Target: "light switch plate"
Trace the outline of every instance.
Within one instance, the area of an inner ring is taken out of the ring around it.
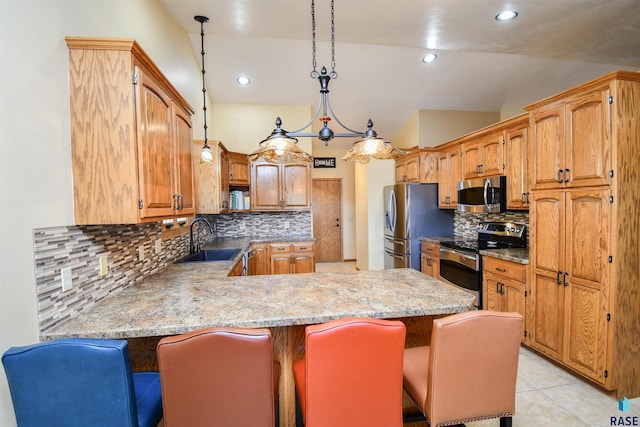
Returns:
[[[138,251],[139,261],[143,261],[145,258],[144,250],[144,246],[139,246],[137,250]]]
[[[162,241],[160,238],[155,240],[155,252],[156,254],[160,254],[162,250]]]
[[[100,277],[103,277],[107,275],[108,271],[108,255],[104,255],[99,257],[100,271]]]
[[[65,267],[61,269],[61,273],[62,291],[65,292],[71,289],[72,287],[72,268],[70,267]]]

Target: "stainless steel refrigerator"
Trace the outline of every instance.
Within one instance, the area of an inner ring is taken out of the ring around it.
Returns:
[[[438,210],[437,184],[404,183],[384,187],[384,211],[385,215],[384,246],[385,255],[384,262],[385,268],[412,268],[420,271],[420,237],[441,236],[453,236],[453,210]]]

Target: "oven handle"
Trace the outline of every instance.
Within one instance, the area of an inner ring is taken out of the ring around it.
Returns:
[[[393,252],[386,249],[385,248],[385,253],[389,255],[394,258],[399,259],[405,260],[404,259],[405,257],[401,255],[399,255]]]
[[[471,255],[463,253],[451,249],[440,247],[440,260],[447,260],[461,264],[476,271],[480,271],[479,261],[479,257],[476,255]]]

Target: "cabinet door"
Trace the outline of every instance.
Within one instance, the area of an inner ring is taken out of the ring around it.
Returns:
[[[136,88],[136,101],[138,152],[138,167],[141,205],[140,218],[163,216],[172,216],[174,212],[174,146],[171,131],[172,115],[171,102],[167,96],[162,90],[151,78],[147,78],[142,70],[136,66],[138,81]]]
[[[413,182],[415,183],[420,182],[420,157],[419,152],[411,156],[407,159],[406,164],[406,182]]]
[[[292,266],[291,259],[291,254],[271,254],[271,274],[290,274]]]
[[[483,176],[488,176],[503,175],[504,171],[503,164],[504,166],[503,146],[504,136],[502,131],[490,135],[483,140],[481,147],[482,151],[480,169]]]
[[[558,103],[543,107],[530,113],[530,120],[532,139],[530,143],[530,158],[532,162],[530,166],[531,174],[531,189],[539,189],[560,188],[564,187],[563,174],[565,166],[564,143],[564,104]]]
[[[483,307],[485,310],[496,311],[503,311],[502,297],[500,290],[501,281],[500,277],[489,273],[486,273],[483,278]]]
[[[311,168],[310,164],[286,164],[282,166],[282,182],[284,185],[282,192],[283,208],[290,209],[307,209],[311,207]]]
[[[532,319],[533,328],[529,329],[529,342],[533,347],[550,356],[560,360],[562,353],[564,293],[563,278],[565,259],[565,213],[564,204],[565,198],[564,191],[540,191],[533,194],[530,216],[531,225],[530,232],[530,253],[532,270],[531,299],[532,309],[528,314]]]
[[[420,183],[438,183],[438,154],[435,152],[420,152]]]
[[[294,253],[292,260],[292,273],[310,273],[315,271],[315,264],[314,257],[313,253]]]
[[[439,208],[456,209],[458,201],[457,192],[457,184],[461,179],[461,163],[460,148],[456,147],[441,153],[439,159],[438,188]]]
[[[502,311],[509,312],[519,312],[526,320],[526,313],[525,284],[511,279],[505,278],[501,280],[502,286],[501,285],[502,299]],[[521,337],[524,341],[525,336],[524,334],[525,324],[523,322],[523,329],[521,333]]]
[[[395,164],[395,181],[396,183],[400,183],[405,182],[406,178],[406,163],[404,159],[396,159]]]
[[[573,99],[566,104],[566,163],[565,168],[567,176],[566,187],[609,185],[611,147],[609,133],[610,114],[609,93],[608,87],[607,89],[590,93]]]
[[[604,371],[606,367],[608,324],[607,320],[609,287],[609,233],[610,213],[609,190],[590,189],[567,191],[566,206],[566,252],[565,317],[563,363],[601,383],[605,382]]]
[[[527,173],[528,144],[527,139],[528,127],[524,127],[519,129],[507,130],[505,141],[505,154],[507,193],[507,209],[527,209],[529,205],[529,194]]]
[[[229,155],[229,177],[230,185],[235,186],[250,186],[250,171],[249,162],[246,154],[240,153],[235,153],[231,152]]]
[[[461,160],[462,166],[462,174],[464,179],[472,179],[481,175],[480,167],[482,162],[482,148],[480,143],[473,143],[471,144],[464,144],[462,151],[462,156]]]
[[[262,275],[269,274],[267,259],[266,246],[265,244],[253,244],[251,248],[251,269],[249,270],[251,275]]]
[[[275,164],[266,163],[261,162],[259,163],[252,163],[251,186],[251,198],[252,210],[277,210],[281,209],[281,200],[280,196],[281,180],[280,166]]]
[[[217,141],[207,141],[210,147],[213,155],[212,162],[202,162],[200,156],[200,152],[203,145],[203,141],[193,140],[193,157],[194,185],[196,208],[197,213],[202,214],[216,214],[220,213],[221,203],[220,178],[219,174],[220,168],[219,161],[220,163],[219,144]]]
[[[180,215],[190,215],[195,213],[195,209],[194,176],[192,160],[192,132],[191,119],[189,114],[174,104],[173,106],[174,116],[174,140],[176,152],[176,161],[175,163],[177,171],[176,176],[176,192],[179,196],[177,203],[177,213]]]

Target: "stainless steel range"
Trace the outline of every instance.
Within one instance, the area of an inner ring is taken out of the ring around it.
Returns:
[[[512,222],[481,222],[477,229],[478,235],[477,239],[458,239],[440,242],[440,277],[476,295],[476,307],[482,310],[482,258],[479,252],[483,249],[523,248],[527,246],[526,233],[526,225]]]

